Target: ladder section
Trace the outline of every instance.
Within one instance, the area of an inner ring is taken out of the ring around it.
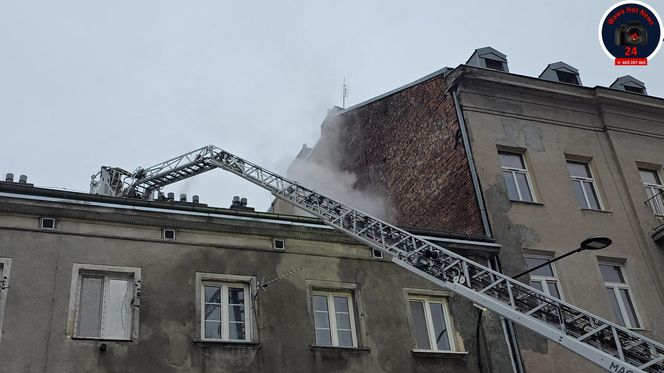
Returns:
[[[459,294],[529,329],[562,345],[610,372],[625,373],[633,372],[664,373],[664,345],[647,338],[528,286],[396,227],[304,187],[297,183],[218,148],[210,145],[146,169],[137,169],[131,177],[126,178],[122,195],[148,199],[154,191],[174,182],[203,173],[217,167],[235,174],[271,192],[274,196],[290,203],[320,218],[328,225],[371,247],[391,255],[393,261],[407,269]]]

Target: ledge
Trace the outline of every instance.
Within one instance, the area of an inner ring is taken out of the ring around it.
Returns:
[[[198,345],[205,346],[212,346],[221,347],[229,349],[259,349],[262,347],[260,342],[254,341],[242,342],[244,341],[220,341],[208,340],[194,339],[193,342]]]
[[[310,349],[312,352],[329,353],[344,353],[357,354],[368,353],[372,350],[366,347],[348,347],[328,346],[314,345],[310,345]]]
[[[131,339],[117,339],[98,337],[88,337],[74,336],[69,337],[73,340],[82,341],[102,342],[103,343],[109,342],[126,343],[130,343],[135,342]]]
[[[469,353],[465,351],[439,351],[417,350],[412,350],[411,353],[413,357],[424,358],[447,359],[466,359]]]
[[[584,208],[580,208],[581,211],[583,212],[600,213],[607,214],[611,214],[614,212],[607,210],[601,210]]]
[[[518,205],[522,205],[529,206],[527,205],[534,206],[544,206],[544,204],[540,202],[532,201],[511,200],[510,200],[511,203],[514,203]]]

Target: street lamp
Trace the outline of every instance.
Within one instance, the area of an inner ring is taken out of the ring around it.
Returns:
[[[611,245],[612,241],[610,238],[602,236],[594,236],[587,238],[580,243],[580,247],[565,254],[561,256],[551,259],[546,262],[534,267],[527,270],[511,278],[516,279],[547,265],[571,255],[578,252],[585,250],[598,250],[603,249]]]

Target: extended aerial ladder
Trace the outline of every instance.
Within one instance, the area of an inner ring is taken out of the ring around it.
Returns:
[[[664,345],[524,284],[360,211],[320,194],[297,183],[214,146],[210,145],[147,168],[140,168],[132,173],[115,167],[104,167],[91,181],[91,193],[133,198],[150,199],[165,186],[219,167],[235,174],[271,192],[274,196],[318,217],[326,224],[369,246],[389,255],[396,264],[497,313],[567,348],[610,372],[622,373],[653,372],[664,373]]]

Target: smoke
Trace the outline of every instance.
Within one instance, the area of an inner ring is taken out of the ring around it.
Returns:
[[[298,182],[304,186],[368,214],[387,220],[392,214],[392,208],[385,198],[373,191],[357,188],[358,177],[356,173],[341,169],[343,162],[344,156],[341,152],[343,148],[341,142],[343,137],[341,132],[342,126],[337,117],[329,114],[322,126],[322,135],[315,147],[311,149],[305,146],[288,170],[288,177]]]

